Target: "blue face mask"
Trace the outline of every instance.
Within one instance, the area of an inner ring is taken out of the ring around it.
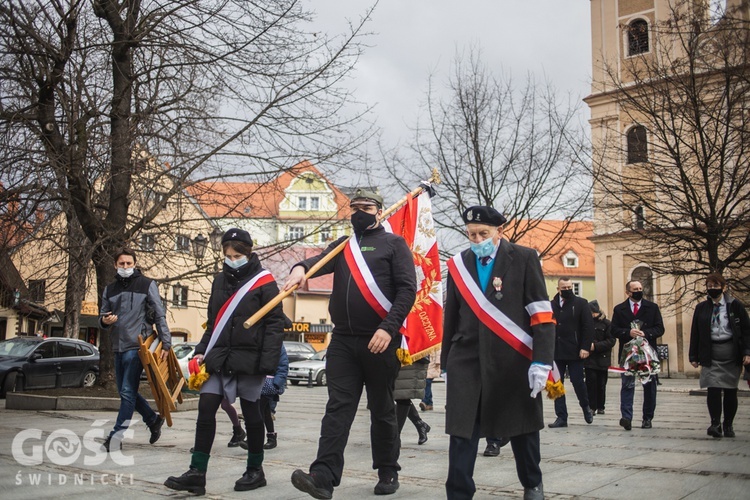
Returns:
[[[470,248],[475,254],[478,258],[489,257],[493,255],[495,251],[495,246],[492,238],[488,238],[480,243],[470,243]]]
[[[243,256],[242,258],[232,261],[229,257],[225,257],[225,264],[233,269],[237,269],[248,263],[248,261],[247,257]]]

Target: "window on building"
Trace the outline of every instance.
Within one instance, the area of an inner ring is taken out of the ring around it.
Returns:
[[[155,250],[155,235],[151,234],[142,234],[140,241],[140,250],[145,251],[151,252]]]
[[[189,237],[185,235],[177,235],[176,239],[175,250],[179,252],[183,252],[190,253],[191,251],[191,241]]]
[[[304,228],[301,226],[290,226],[286,238],[288,240],[300,240],[304,238]]]
[[[188,306],[188,287],[184,286],[178,284],[178,285],[173,286],[173,292],[172,305],[175,307],[180,307],[184,308]]]
[[[298,209],[301,210],[307,210],[307,198],[305,197],[298,197]]]
[[[645,127],[637,125],[627,131],[627,163],[629,164],[649,161],[648,160],[648,156],[647,133]]]
[[[310,210],[315,211],[320,210],[320,198],[318,197],[311,197],[310,200]]]
[[[43,304],[45,300],[46,284],[46,280],[29,280],[28,285],[30,297],[30,300],[35,303]]]
[[[634,221],[636,229],[644,229],[645,221],[644,210],[644,206],[638,205],[640,206],[635,207],[634,213],[635,221]]]
[[[572,281],[573,289],[575,295],[577,296],[581,296],[582,292],[582,282],[580,281]]]
[[[579,259],[576,253],[571,250],[564,255],[563,260],[564,267],[569,268],[575,268],[579,266]]]
[[[146,201],[150,203],[159,203],[163,201],[165,197],[165,194],[156,191],[150,188],[146,188],[144,192],[144,196]]]
[[[648,23],[642,19],[636,19],[629,24],[627,28],[628,54],[630,56],[646,53],[649,51],[649,36]]]
[[[320,238],[322,243],[328,242],[332,240],[332,231],[330,227],[327,227],[320,230]]]

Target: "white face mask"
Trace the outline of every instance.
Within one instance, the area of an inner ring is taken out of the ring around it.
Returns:
[[[117,273],[120,277],[124,278],[128,278],[132,276],[134,272],[135,268],[117,268]]]
[[[225,264],[234,269],[237,269],[248,263],[248,258],[244,256],[234,261],[232,261],[229,257],[225,257]]]

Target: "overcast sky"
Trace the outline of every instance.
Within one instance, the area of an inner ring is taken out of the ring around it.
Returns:
[[[481,47],[484,62],[499,75],[501,71],[520,81],[529,73],[533,73],[537,81],[549,80],[561,94],[568,93],[579,100],[590,92],[591,59],[590,0],[380,0],[366,31],[375,33],[366,40],[370,46],[360,60],[352,84],[359,99],[376,106],[377,123],[384,128],[386,140],[392,143],[410,138],[409,126],[416,124],[420,104],[424,101],[429,74],[434,74],[438,83],[445,82],[456,50],[464,50],[473,44]],[[347,18],[356,21],[374,1],[370,0],[308,0],[310,8],[317,12],[316,24],[331,35],[345,30]],[[588,120],[588,109],[583,105],[582,120]]]

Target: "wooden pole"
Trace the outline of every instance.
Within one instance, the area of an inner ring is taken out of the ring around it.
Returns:
[[[285,298],[292,294],[298,288],[298,284],[288,290],[280,291],[279,294],[266,304],[243,323],[244,328],[248,329],[269,312]],[[323,258],[310,268],[305,275],[305,279],[309,279],[312,276],[322,267],[345,248],[351,238],[351,234]],[[411,198],[414,198],[420,195],[424,189],[423,185],[420,185],[388,208],[382,214],[380,220],[384,220],[403,205]],[[437,169],[433,169],[432,174],[428,182],[430,184],[436,184],[440,183],[440,179]]]

